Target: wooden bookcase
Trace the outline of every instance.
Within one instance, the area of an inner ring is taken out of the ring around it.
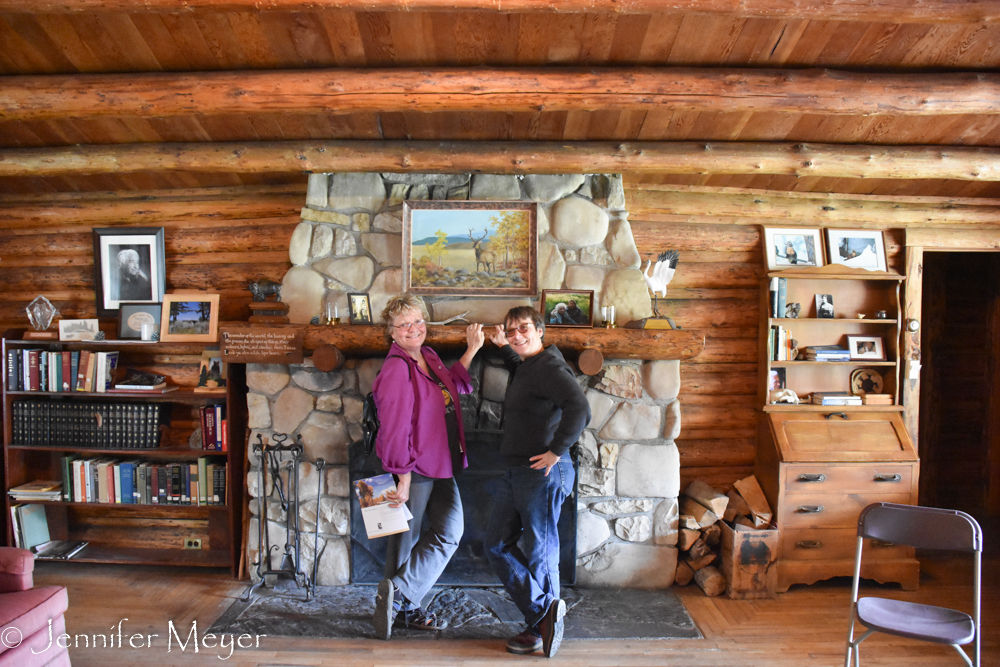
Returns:
[[[858,515],[865,506],[878,501],[916,505],[920,462],[903,424],[899,402],[901,372],[898,346],[901,318],[900,289],[904,276],[831,265],[823,267],[770,272],[762,288],[759,399],[761,408],[755,474],[773,510],[780,539],[777,565],[777,591],[786,591],[792,584],[809,583],[836,576],[852,575]],[[770,370],[785,368],[786,386],[807,402],[812,391],[850,391],[850,373],[857,368],[876,369],[883,378],[882,392],[893,396],[893,405],[828,406],[811,404],[770,404],[769,391]],[[775,324],[790,328],[801,355],[807,345],[847,345],[847,335],[880,336],[883,340],[886,360],[818,361],[773,361],[769,344],[769,331]],[[920,567],[911,549],[877,544],[861,575],[882,582],[899,582],[907,591],[917,588]],[[787,278],[786,302],[803,304],[800,318],[771,318],[770,278]],[[816,317],[815,294],[832,294],[835,318]],[[877,311],[887,311],[884,319],[875,318]]]
[[[234,577],[240,577],[244,513],[245,448],[247,420],[245,365],[229,364],[226,391],[219,393],[195,393],[202,351],[218,346],[195,343],[155,343],[126,340],[71,342],[21,340],[18,333],[9,332],[3,340],[3,389],[4,539],[7,545],[14,545],[10,515],[12,501],[5,491],[22,484],[41,479],[62,480],[61,458],[70,454],[82,458],[109,458],[116,461],[135,460],[163,463],[193,461],[204,455],[228,468],[224,504],[211,505],[45,502],[51,539],[88,540],[89,545],[69,562],[87,562],[228,567]],[[13,429],[13,404],[22,400],[82,404],[107,401],[121,403],[159,403],[164,416],[158,448],[96,448],[71,442],[57,446],[15,444]],[[118,367],[148,369],[166,376],[169,384],[179,385],[179,389],[165,394],[21,391],[8,386],[8,352],[27,350],[60,351],[119,351]],[[228,452],[215,452],[189,446],[190,436],[200,426],[199,407],[224,404],[227,416]],[[188,540],[200,540],[201,549],[184,548]]]

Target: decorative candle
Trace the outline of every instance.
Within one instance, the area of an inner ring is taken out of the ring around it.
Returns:
[[[602,322],[607,322],[608,320],[608,307],[606,306],[602,306],[601,310],[602,316]]]

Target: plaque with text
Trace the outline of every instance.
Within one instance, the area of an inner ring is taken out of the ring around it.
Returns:
[[[249,326],[247,327],[226,327],[220,332],[221,353],[224,361],[228,363],[295,364],[303,362],[303,329],[270,328],[265,326]]]

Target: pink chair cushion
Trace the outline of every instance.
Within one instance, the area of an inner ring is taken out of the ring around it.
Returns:
[[[57,641],[58,637],[65,633],[65,621],[63,616],[52,618],[51,637],[50,629],[46,626],[29,636],[22,639],[19,645],[0,654],[0,667],[61,667],[70,665],[70,660],[67,648],[60,647]],[[66,644],[65,638],[61,643]]]
[[[6,547],[0,547],[0,593],[29,590],[32,586],[32,573],[34,565],[34,555],[28,550]]]
[[[11,628],[16,628],[22,638],[27,638],[44,629],[47,638],[48,622],[62,616],[68,607],[68,598],[66,588],[59,586],[38,587],[25,591],[0,594],[0,627],[8,634]],[[5,646],[0,642],[0,657],[5,653]]]

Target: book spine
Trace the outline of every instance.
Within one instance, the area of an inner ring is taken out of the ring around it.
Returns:
[[[80,351],[72,351],[70,354],[70,364],[69,387],[68,391],[77,391],[77,383],[79,368],[79,363]]]
[[[19,355],[17,350],[7,349],[7,391],[17,391],[19,387],[18,379],[19,363]]]
[[[38,362],[38,378],[39,378],[37,390],[43,392],[48,390],[48,353],[44,351],[36,351]]]
[[[157,493],[158,503],[162,505],[168,503],[168,497],[167,499],[168,490],[167,467],[162,465],[156,465],[157,483]]]
[[[122,492],[123,494],[121,483],[121,468],[120,464],[116,463],[111,466],[113,478],[114,502],[119,505],[122,501]]]
[[[76,389],[78,391],[86,391],[86,384],[87,368],[90,361],[91,352],[88,350],[81,350],[78,365]]]
[[[197,462],[198,464],[198,505],[208,505],[207,491],[208,487],[207,466],[207,459],[204,457],[199,457]]]
[[[28,358],[29,363],[28,368],[28,379],[29,383],[27,387],[29,391],[40,391],[39,364],[39,350],[29,350],[28,353],[29,357]]]

